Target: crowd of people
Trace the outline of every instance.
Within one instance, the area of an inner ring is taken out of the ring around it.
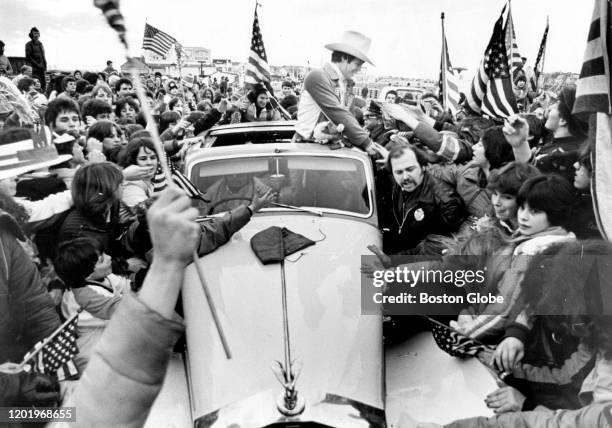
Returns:
[[[332,51],[330,61],[307,75],[302,85],[286,80],[278,100],[262,85],[247,89],[232,82],[154,74],[121,75],[109,60],[102,71],[79,71],[49,77],[39,30],[32,28],[26,50],[27,64],[14,71],[0,47],[0,254],[0,363],[0,400],[0,406],[57,403],[59,391],[47,375],[10,370],[36,342],[46,337],[65,320],[78,313],[79,353],[75,361],[83,376],[69,402],[87,409],[78,415],[81,425],[103,417],[93,411],[97,399],[96,382],[111,377],[120,389],[132,389],[138,406],[124,411],[128,404],[104,389],[116,406],[114,414],[103,414],[109,424],[142,421],[162,381],[167,354],[183,329],[173,312],[191,248],[203,256],[223,244],[276,195],[265,182],[250,189],[250,203],[229,207],[226,215],[198,225],[192,221],[198,213],[189,199],[164,177],[162,162],[178,162],[192,138],[218,124],[296,118],[295,143],[319,143],[314,132],[321,120],[342,126],[340,144],[365,151],[372,157],[383,248],[371,247],[379,262],[362,268],[363,273],[393,268],[392,255],[425,255],[442,264],[448,254],[480,256],[491,268],[487,289],[504,296],[506,305],[465,309],[450,324],[462,333],[496,347],[495,352],[482,361],[514,376],[517,382],[492,393],[485,402],[500,415],[490,420],[458,421],[456,426],[502,426],[509,421],[535,427],[555,418],[579,421],[581,426],[594,426],[602,419],[603,405],[612,399],[610,317],[585,314],[610,293],[603,290],[595,297],[579,288],[584,269],[564,263],[566,255],[611,254],[612,247],[603,240],[596,223],[591,192],[592,168],[588,124],[572,113],[577,88],[569,84],[554,94],[542,91],[521,98],[523,112],[504,121],[447,112],[435,92],[426,92],[420,100],[402,100],[390,92],[385,103],[368,98],[369,90],[354,87],[354,75],[368,59],[369,38],[349,31],[340,42],[326,46]],[[388,338],[407,335],[405,319],[386,319]],[[129,322],[139,323],[147,333],[139,337],[119,326]],[[538,272],[538,255],[553,256],[553,264]],[[158,153],[154,138],[159,133],[164,153]],[[150,350],[150,361],[137,351],[139,346]],[[144,98],[136,96],[136,84],[143,86]],[[519,73],[516,84],[520,92],[524,82]],[[146,108],[154,120],[147,122]]]

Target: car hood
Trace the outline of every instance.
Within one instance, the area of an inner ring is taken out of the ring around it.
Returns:
[[[188,367],[194,419],[228,405],[270,389],[283,392],[271,369],[271,362],[284,359],[280,264],[262,265],[249,245],[253,235],[271,226],[285,227],[317,242],[313,245],[287,257],[285,263],[289,325],[292,359],[301,360],[303,367],[295,388],[306,398],[306,405],[320,401],[322,394],[331,393],[378,408],[383,409],[383,364],[382,321],[380,316],[361,316],[360,256],[368,252],[366,246],[372,244],[380,245],[380,232],[366,222],[337,216],[318,217],[301,213],[275,214],[258,214],[225,245],[200,261],[233,357],[226,359],[194,267],[188,267],[183,290],[184,313],[187,329]]]

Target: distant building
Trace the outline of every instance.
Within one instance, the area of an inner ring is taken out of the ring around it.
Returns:
[[[204,47],[188,47],[184,46],[181,58],[181,71],[183,75],[200,75],[203,67],[211,64],[211,50]],[[148,50],[144,50],[144,62],[154,71],[158,71],[165,75],[178,76],[179,70],[176,51],[173,45],[165,57]]]
[[[152,71],[150,67],[144,62],[144,58],[141,57],[134,60],[137,70],[139,74],[147,74],[151,72]],[[120,70],[122,74],[125,74],[130,73],[129,64],[130,63],[126,62],[120,66]]]

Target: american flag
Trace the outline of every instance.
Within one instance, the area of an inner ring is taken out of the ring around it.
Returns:
[[[205,197],[205,196],[181,171],[177,169],[172,161],[166,158],[165,160],[171,173],[172,179],[176,185],[183,189],[190,198],[195,199],[199,199],[207,203],[211,201]],[[153,188],[153,193],[158,193],[164,190],[167,186],[166,177],[161,162],[158,164],[158,168],[152,180]]]
[[[34,346],[31,351],[27,353],[23,360],[23,364],[35,358],[34,370],[40,373],[51,374],[55,373],[60,381],[74,377],[79,374],[78,370],[74,364],[73,359],[79,352],[77,345],[77,328],[78,318],[80,311],[78,311],[47,338],[43,339]]]
[[[439,84],[439,88],[441,97],[445,110],[449,110],[454,116],[459,109],[459,102],[460,94],[455,74],[450,61],[447,42],[444,29],[444,12],[441,16],[442,22],[442,44],[441,64]]]
[[[470,91],[468,92],[464,106],[468,113],[475,115],[485,114],[491,117],[505,118],[518,112],[510,75],[505,43],[505,32],[503,26],[503,18],[505,7],[495,25],[494,29],[483,59],[473,80]]]
[[[513,21],[510,4],[508,4],[508,14],[505,27],[505,33],[506,50],[508,54],[508,58],[511,72],[522,65],[522,60],[521,55],[518,50],[515,31]]]
[[[438,347],[450,355],[456,357],[473,357],[482,351],[491,351],[493,348],[459,332],[449,326],[429,317],[424,317],[429,320],[433,337]]]
[[[595,113],[595,128],[594,133],[595,147],[592,153],[593,170],[591,183],[595,214],[600,231],[605,239],[612,239],[612,201],[609,190],[612,185],[612,135],[611,76],[610,51],[611,47],[608,43],[611,39],[611,6],[609,0],[595,0],[594,10],[590,25],[580,78],[577,83],[576,97],[573,109],[573,114]]]
[[[271,77],[266,53],[260,29],[256,5],[254,17],[251,44],[249,57],[244,80],[246,84],[254,85],[263,84],[268,88]]]
[[[549,23],[547,18],[547,22],[540,46],[535,64],[534,71],[531,82],[532,90],[537,91],[538,86],[539,78],[543,70],[545,53],[547,40],[547,36],[549,29]]]
[[[590,26],[580,77],[577,83],[576,96],[573,113],[590,112],[600,112],[608,114],[612,114],[610,91],[610,53],[608,43],[610,11],[610,3],[605,0],[596,0],[594,11]]]
[[[173,44],[177,42],[175,38],[160,30],[146,23],[145,24],[145,28],[142,48],[153,52],[163,57],[165,57]]]
[[[119,0],[94,0],[94,5],[102,11],[109,25],[117,31],[120,40],[127,50],[128,47],[126,37],[126,29],[124,19],[119,9]]]

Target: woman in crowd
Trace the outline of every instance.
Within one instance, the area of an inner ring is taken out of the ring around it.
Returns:
[[[251,91],[247,96],[250,103],[247,107],[245,111],[242,112],[242,122],[267,121],[273,121],[281,119],[280,113],[275,109],[272,106],[269,101],[269,96],[267,90],[262,86],[258,86]]]
[[[541,347],[540,351],[548,350],[549,355],[539,355],[540,359],[548,356],[554,361],[558,352],[563,356],[559,365],[525,362],[513,365],[509,368],[516,381],[522,381],[524,389],[520,391],[509,386],[503,387],[488,395],[484,402],[498,414],[490,418],[470,418],[451,423],[446,427],[508,427],[512,426],[531,427],[600,427],[609,426],[612,395],[612,318],[609,314],[611,302],[608,288],[604,281],[611,276],[609,259],[612,255],[612,245],[601,240],[559,243],[552,246],[544,254],[533,259],[525,274],[524,286],[521,293],[527,313],[541,328],[537,335],[545,338],[549,347]]]
[[[535,165],[544,173],[556,172],[572,183],[574,178],[574,164],[578,159],[581,144],[586,140],[586,125],[576,116],[572,114],[576,93],[576,85],[567,85],[562,89],[557,101],[549,107],[545,126],[553,135],[553,141],[540,147],[535,154]]]
[[[121,155],[120,166],[124,168],[135,165],[146,168],[150,171],[149,175],[141,180],[127,181],[124,186],[122,198],[122,202],[128,207],[132,209],[136,206],[149,199],[153,194],[153,185],[151,181],[157,169],[158,164],[158,160],[153,141],[147,137],[136,137],[130,141]]]
[[[111,105],[113,104],[113,95],[112,91],[110,87],[104,83],[99,83],[92,89],[91,93],[94,98],[100,99]]]
[[[94,139],[102,145],[102,152],[106,158],[106,159],[117,164],[120,151],[125,146],[126,142],[122,131],[119,126],[112,122],[107,120],[99,120],[88,129],[87,136],[88,145],[91,143],[90,139]]]
[[[128,269],[125,260],[142,245],[147,246],[148,239],[145,227],[140,225],[136,220],[128,224],[121,224],[119,215],[120,201],[122,196],[124,176],[118,166],[109,162],[100,162],[86,165],[78,170],[73,180],[72,193],[74,207],[67,215],[59,231],[58,242],[62,242],[80,237],[88,237],[97,241],[101,251],[111,255],[115,263],[115,272],[123,273]]]
[[[116,119],[118,124],[123,124],[136,123],[136,117],[140,111],[139,106],[133,98],[129,97],[124,97],[116,101],[115,108],[115,113]]]

